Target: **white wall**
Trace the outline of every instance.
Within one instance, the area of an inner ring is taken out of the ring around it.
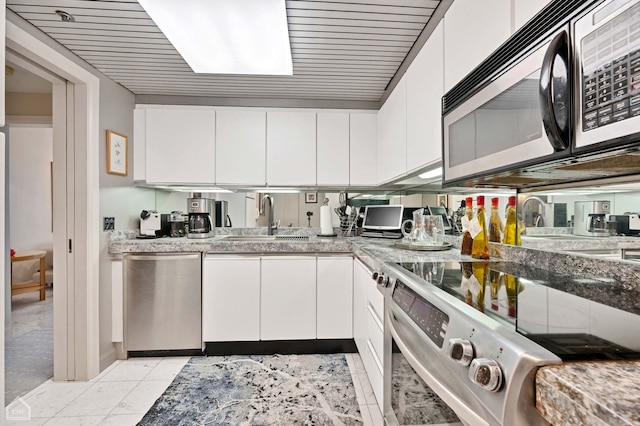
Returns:
[[[52,128],[43,126],[32,126],[10,125],[9,130],[9,191],[10,213],[10,247],[18,251],[23,250],[47,250],[47,266],[52,265],[53,231],[52,233],[51,164],[53,158],[52,141]],[[13,267],[13,282],[19,282],[28,281],[39,266],[38,261],[16,263]]]

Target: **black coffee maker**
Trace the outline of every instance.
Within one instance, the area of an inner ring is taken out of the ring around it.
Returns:
[[[215,223],[214,219],[215,213],[215,200],[202,197],[201,193],[192,193],[192,198],[188,198],[188,206],[187,210],[188,214],[188,238],[208,238],[214,236],[214,229],[213,224]]]

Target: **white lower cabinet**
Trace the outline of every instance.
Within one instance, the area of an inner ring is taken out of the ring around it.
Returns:
[[[318,339],[349,339],[353,337],[353,288],[352,284],[353,262],[352,257],[317,257],[317,278],[316,282],[317,302],[317,330],[316,335]]]
[[[384,297],[378,290],[375,282],[371,277],[371,271],[361,262],[355,259],[354,264],[354,339],[362,360],[380,410],[383,412],[383,376],[384,354],[383,350],[384,332]]]
[[[289,340],[316,339],[316,257],[282,256],[284,257],[266,257],[262,259],[262,283],[260,295],[260,308],[261,340]]]
[[[231,341],[258,341],[260,337],[260,297],[261,261],[259,257],[216,256],[207,256],[203,263],[203,283],[202,288],[203,312],[203,341],[208,342]]]

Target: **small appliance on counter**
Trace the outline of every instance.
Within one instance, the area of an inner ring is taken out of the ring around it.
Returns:
[[[618,215],[609,214],[609,222],[613,222],[617,223],[615,228],[618,235],[623,235],[627,236],[632,235],[640,235],[640,213],[625,212],[624,214]]]
[[[215,222],[215,200],[202,197],[201,193],[192,193],[192,198],[188,198],[188,231],[187,238],[209,238],[215,236],[213,225]]]
[[[161,218],[157,211],[153,210],[142,210],[140,217],[140,236],[143,238],[157,238],[161,230]]]
[[[161,214],[162,232],[162,236],[175,237],[183,237],[187,234],[188,215],[180,211],[173,211],[169,214]]]
[[[573,231],[574,235],[587,236],[609,236],[609,231],[607,223],[607,218],[610,212],[610,201],[576,201],[574,205],[574,227]]]
[[[228,214],[228,201],[215,201],[215,227],[232,227],[231,217]]]

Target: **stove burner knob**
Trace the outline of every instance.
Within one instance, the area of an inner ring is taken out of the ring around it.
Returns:
[[[385,287],[389,286],[390,282],[390,278],[383,273],[380,273],[377,278],[377,284],[381,285],[381,286]]]
[[[468,374],[471,381],[482,388],[494,392],[499,390],[502,384],[502,372],[497,362],[486,358],[477,358],[472,361]]]
[[[449,354],[452,359],[461,364],[465,366],[469,366],[474,356],[474,350],[471,342],[467,340],[458,338],[454,338],[449,340]]]
[[[375,270],[372,274],[372,279],[375,281],[377,281],[378,277],[380,274],[376,271]]]

